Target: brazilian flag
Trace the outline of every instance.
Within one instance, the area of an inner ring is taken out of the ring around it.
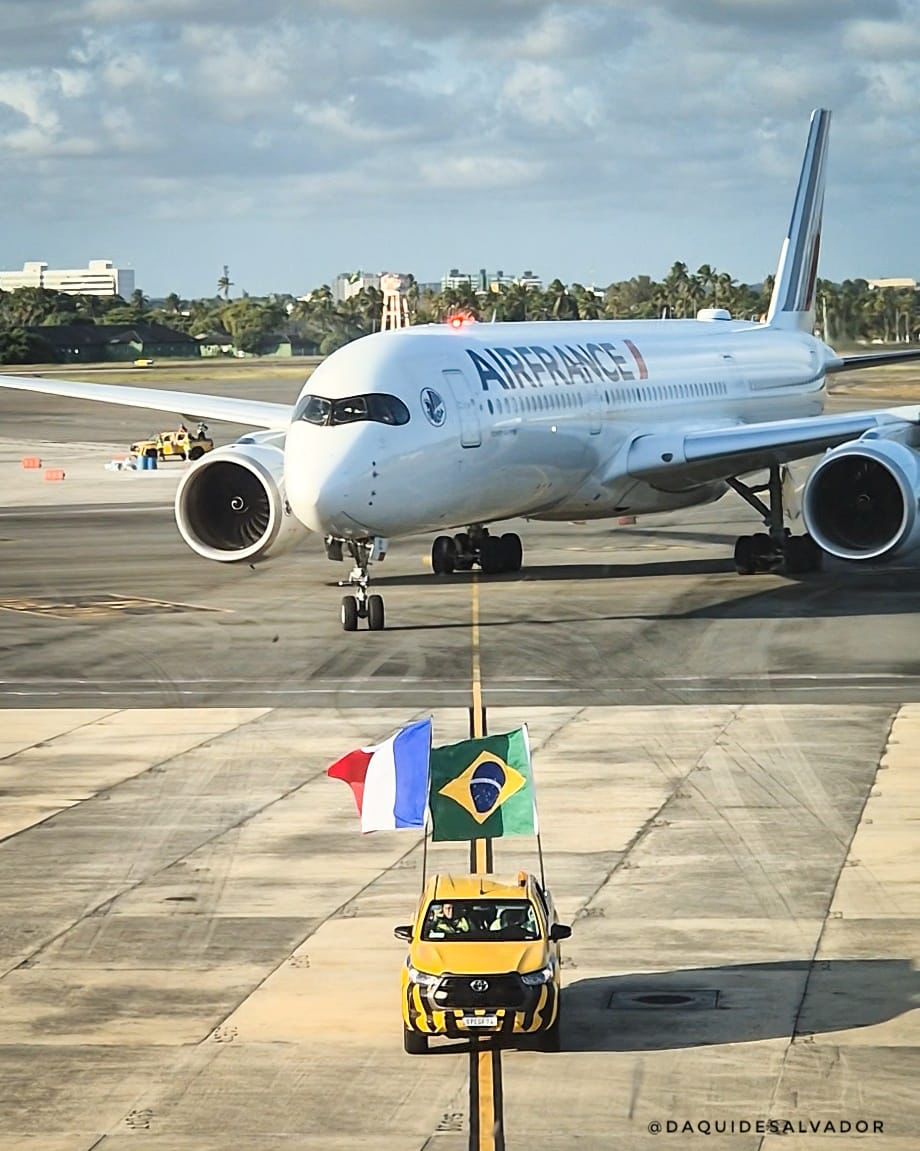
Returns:
[[[431,812],[433,841],[450,841],[537,834],[537,822],[532,766],[526,727],[504,734],[469,740],[432,750],[430,754],[430,778],[429,807]]]

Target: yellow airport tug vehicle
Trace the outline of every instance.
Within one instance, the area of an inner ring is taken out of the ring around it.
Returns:
[[[130,446],[130,451],[136,455],[160,460],[185,459],[195,461],[214,448],[214,442],[207,434],[207,425],[199,423],[195,433],[191,434],[183,424],[176,431],[166,431],[154,434],[149,439],[136,442]]]
[[[410,944],[401,979],[405,1051],[413,1055],[427,1052],[429,1036],[465,1037],[486,1034],[502,1037],[532,1035],[541,1050],[559,1050],[561,971],[560,942],[571,935],[571,927],[558,922],[552,899],[533,875],[521,872],[515,881],[501,881],[490,875],[435,875],[427,882],[412,924],[395,927],[394,934]]]

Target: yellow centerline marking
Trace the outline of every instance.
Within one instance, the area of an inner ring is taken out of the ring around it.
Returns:
[[[472,584],[471,625],[472,667],[471,672],[472,684],[473,738],[481,738],[483,734],[482,727],[482,695],[480,649],[480,597],[478,573],[474,573]]]
[[[478,573],[474,573],[471,591],[471,681],[472,703],[472,738],[482,738],[483,734],[482,710],[483,712],[482,695],[480,641],[480,586]],[[474,873],[479,874],[487,873],[487,841],[483,839],[474,839]]]
[[[493,1059],[491,1047],[484,1047],[480,1044],[477,1060],[477,1072],[479,1087],[479,1136],[478,1143],[479,1151],[495,1151],[495,1124]]]

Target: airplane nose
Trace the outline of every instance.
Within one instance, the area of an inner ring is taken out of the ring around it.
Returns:
[[[285,449],[285,474],[286,496],[296,516],[305,526],[318,533],[344,536],[374,534],[353,514],[360,505],[368,464],[356,437],[338,435],[330,438],[327,427],[293,426],[288,433]]]

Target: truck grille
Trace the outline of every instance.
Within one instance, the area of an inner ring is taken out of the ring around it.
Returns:
[[[471,1008],[504,1007],[514,1009],[523,1005],[524,991],[520,978],[516,973],[502,975],[448,976],[443,978],[434,997],[437,1007],[460,1007]],[[474,990],[471,984],[483,981],[488,983],[487,990]]]

